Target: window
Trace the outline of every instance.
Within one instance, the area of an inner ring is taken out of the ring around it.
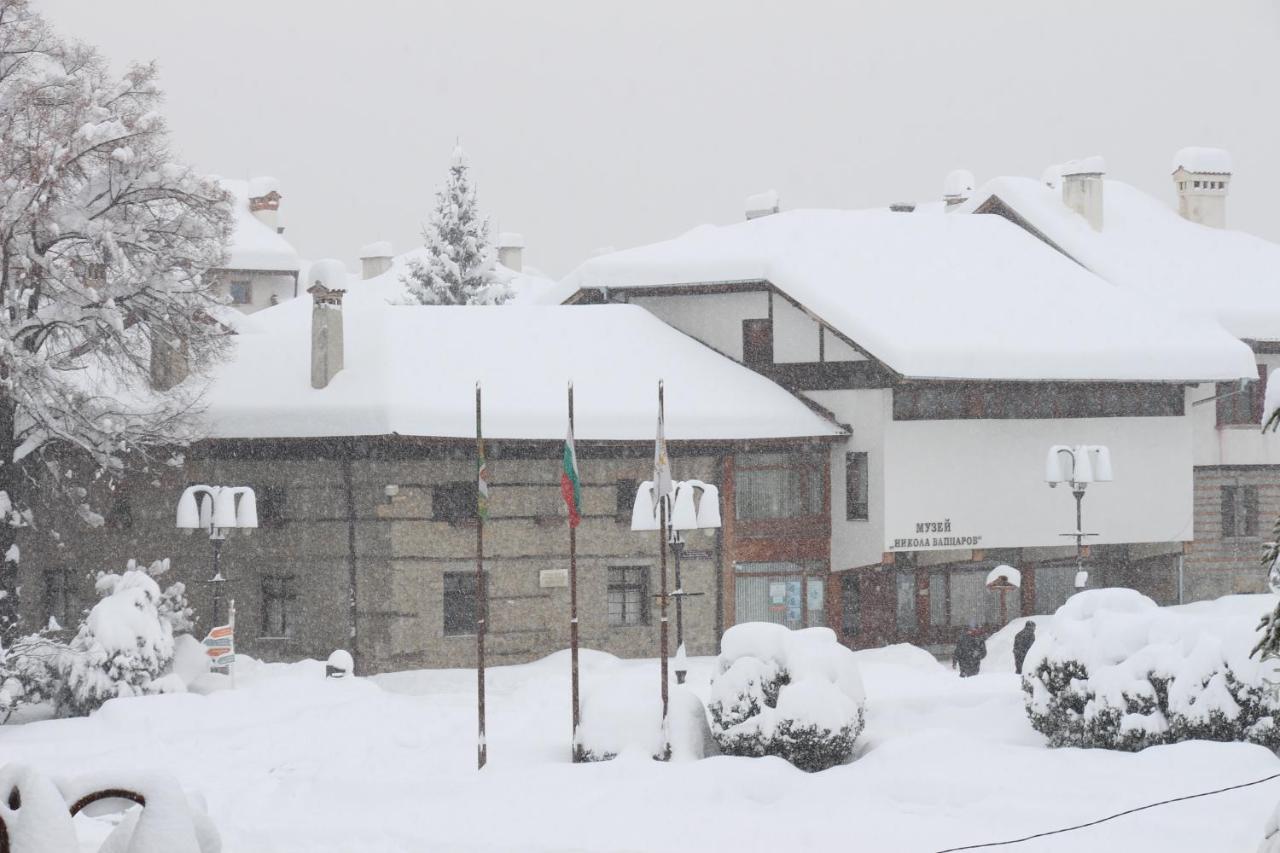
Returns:
[[[1221,487],[1222,538],[1232,538],[1253,537],[1258,535],[1258,493],[1256,485],[1230,485]]]
[[[69,621],[70,603],[68,573],[64,568],[44,571],[43,608],[46,619],[56,620],[61,627],[66,627]]]
[[[841,588],[842,632],[847,636],[856,636],[860,630],[861,614],[860,578],[850,571],[843,574],[841,578]]]
[[[240,305],[247,305],[252,303],[252,285],[250,281],[246,280],[232,280],[229,285],[229,293],[233,304]]]
[[[444,572],[443,613],[444,635],[475,634],[477,619],[477,576],[475,572]]]
[[[824,467],[815,455],[803,454],[771,453],[767,454],[739,454],[735,474],[735,515],[740,520],[786,518],[793,518],[819,514],[823,512]]]
[[[432,518],[436,521],[445,521],[456,523],[477,518],[477,507],[478,495],[476,482],[472,480],[449,483],[435,486],[432,492]]]
[[[846,456],[846,514],[848,520],[865,520],[869,518],[868,454],[864,452],[848,452]]]
[[[916,597],[917,599],[915,576],[913,572],[898,572],[896,584],[897,599],[896,616],[897,628],[900,636],[915,634],[917,629]]]
[[[735,622],[739,623],[756,621],[782,624],[793,629],[826,625],[824,601],[826,564],[818,561],[798,562],[780,562],[735,563]]]
[[[649,568],[645,566],[623,566],[619,567],[609,567],[607,597],[609,626],[632,626],[649,624],[649,597],[648,588]]]
[[[748,366],[754,367],[773,364],[773,334],[772,321],[768,319],[748,319],[742,321],[743,337],[743,363]]]
[[[264,576],[262,584],[262,633],[264,637],[281,638],[292,636],[294,602],[296,598],[295,579],[293,575]]]
[[[1264,416],[1263,409],[1266,389],[1267,373],[1266,365],[1257,365],[1258,377],[1257,381],[1247,381],[1242,384],[1238,381],[1217,383],[1216,390],[1217,426],[1245,425],[1260,426]]]
[[[618,521],[630,522],[639,485],[638,480],[621,478],[616,481],[616,517]]]
[[[277,485],[267,485],[255,490],[258,512],[259,524],[261,528],[276,529],[284,526],[287,501],[287,493],[285,487]]]

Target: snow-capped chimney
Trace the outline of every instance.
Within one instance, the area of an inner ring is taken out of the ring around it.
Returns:
[[[346,277],[345,266],[339,260],[323,260],[315,263],[310,268],[309,277],[314,283],[306,290],[313,298],[311,349],[311,386],[317,389],[325,388],[336,374],[344,368],[344,347],[342,303],[346,291],[338,285],[345,283]]]
[[[156,391],[167,391],[186,379],[189,373],[189,351],[185,340],[170,340],[163,334],[163,330],[153,329],[150,344],[150,362],[151,384]]]
[[[1201,147],[1187,147],[1177,152],[1172,165],[1172,176],[1178,196],[1178,209],[1181,216],[1189,221],[1217,228],[1225,228],[1225,204],[1232,173],[1230,153],[1222,149]]]
[[[283,233],[283,229],[280,224],[278,212],[281,196],[278,189],[278,181],[271,177],[255,177],[248,182],[248,192],[250,211],[257,219],[277,233]]]
[[[768,190],[768,191],[748,196],[745,202],[745,218],[749,220],[778,213],[780,209],[779,198],[777,190]]]
[[[1073,161],[1061,165],[1061,178],[1062,198],[1065,205],[1083,217],[1095,231],[1101,231],[1103,227],[1103,176],[1105,172],[1105,162],[1101,156],[1094,156]]]
[[[948,173],[944,179],[943,198],[948,209],[967,200],[973,193],[975,186],[975,179],[973,173],[964,169],[955,169]]]
[[[361,249],[359,255],[362,268],[362,279],[367,280],[382,274],[391,269],[393,260],[393,253],[392,244],[387,241],[379,241],[364,245]]]
[[[522,272],[522,254],[525,243],[522,235],[514,232],[501,232],[497,242],[498,262],[514,272]]]

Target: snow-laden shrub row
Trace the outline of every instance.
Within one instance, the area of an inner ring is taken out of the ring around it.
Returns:
[[[1192,739],[1252,742],[1280,749],[1280,700],[1265,679],[1274,669],[1250,658],[1258,616],[1275,602],[1273,596],[1237,596],[1180,607],[1160,608],[1150,599],[1128,588],[1084,591],[1070,598],[1040,630],[1025,662],[1023,682],[1027,713],[1034,728],[1044,734],[1053,746],[1097,747],[1136,751],[1150,746]]]
[[[51,630],[25,637],[0,650],[0,723],[20,705],[52,700],[59,715],[86,715],[112,698],[184,691],[185,681],[171,672],[175,650],[175,634],[192,628],[184,586],[178,582],[162,590],[157,580],[169,569],[169,560],[157,561],[144,568],[131,560],[122,574],[99,573],[96,585],[100,598],[68,644],[58,641]]]
[[[723,637],[709,704],[713,735],[722,752],[732,755],[751,756],[777,755],[806,771],[821,770],[847,761],[864,721],[865,694],[853,652],[838,643],[834,632],[824,627],[794,631],[771,623],[744,623],[730,628]]]
[[[585,679],[580,721],[575,748],[577,759],[583,761],[599,761],[610,760],[628,751],[664,760],[698,760],[714,750],[702,701],[686,687],[673,684],[669,688],[668,731],[670,752],[664,752],[661,707],[660,683],[656,666],[624,668],[611,673],[600,672]]]

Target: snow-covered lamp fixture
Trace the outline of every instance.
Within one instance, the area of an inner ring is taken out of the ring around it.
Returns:
[[[213,577],[209,580],[213,585],[213,616],[215,627],[221,624],[220,610],[222,587],[226,580],[221,571],[220,559],[221,547],[229,530],[238,529],[246,532],[258,526],[256,495],[251,487],[211,486],[202,484],[188,487],[181,495],[176,510],[175,527],[185,530],[207,530],[213,549]]]
[[[1062,535],[1075,537],[1077,548],[1077,570],[1075,583],[1076,589],[1083,589],[1087,583],[1088,573],[1083,566],[1084,548],[1084,538],[1098,534],[1084,532],[1082,524],[1082,501],[1088,484],[1112,482],[1113,476],[1109,448],[1101,445],[1054,445],[1049,449],[1045,461],[1045,480],[1052,489],[1060,483],[1067,484],[1070,488],[1076,503],[1076,531]]]

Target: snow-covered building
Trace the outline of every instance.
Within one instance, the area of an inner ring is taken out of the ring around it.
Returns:
[[[1101,227],[1092,227],[1076,202],[1075,178],[1052,168],[1043,180],[1002,176],[982,184],[956,213],[995,214],[1016,224],[1122,292],[1142,299],[1153,308],[1216,323],[1250,347],[1254,365],[1246,381],[1207,382],[1189,389],[1195,480],[1194,540],[1186,545],[1184,594],[1189,599],[1260,590],[1259,551],[1280,509],[1280,437],[1259,431],[1268,374],[1280,366],[1280,245],[1240,232],[1225,229],[1227,192],[1231,181],[1231,157],[1219,148],[1185,148],[1176,153],[1170,168],[1177,209],[1123,181],[1104,178],[1105,168],[1098,157],[1093,180]]]
[[[1003,562],[1022,570],[1021,601],[1012,614],[1052,612],[1073,589],[1074,551],[1063,534],[1075,528],[1072,495],[1045,487],[1042,461],[1053,444],[1105,444],[1116,461],[1116,481],[1090,488],[1084,506],[1095,583],[1134,586],[1166,602],[1177,598],[1181,555],[1193,538],[1195,437],[1187,403],[1205,383],[1235,383],[1255,373],[1250,349],[1209,319],[1184,315],[1114,285],[1000,218],[955,215],[972,197],[932,216],[883,211],[797,211],[756,217],[725,227],[703,226],[673,240],[593,258],[568,277],[554,297],[577,303],[631,303],[831,412],[851,429],[848,438],[811,457],[737,459],[723,467],[727,522],[736,543],[723,571],[726,623],[770,618],[796,625],[826,621],[854,646],[890,642],[945,643],[969,625],[997,622],[1000,600],[984,586],[989,571]],[[974,191],[969,176],[955,175],[947,191],[958,198]],[[777,609],[795,590],[805,605],[799,612]],[[746,543],[784,529],[789,536],[754,547]],[[1072,173],[1088,178],[1097,170],[1087,163]],[[810,493],[807,476],[821,481]]]
[[[251,313],[297,296],[300,265],[298,253],[285,238],[279,207],[282,196],[276,178],[258,177],[246,181],[219,178],[220,185],[231,195],[233,210],[233,230],[226,266],[216,272],[219,289],[234,307],[246,313]]]
[[[582,479],[583,519],[577,532],[581,637],[585,645],[628,656],[651,656],[657,642],[658,544],[654,535],[630,530],[635,490],[651,471],[659,379],[666,380],[667,437],[679,476],[717,482],[725,465],[773,470],[779,460],[809,460],[798,476],[812,501],[824,500],[821,472],[829,444],[844,442],[848,429],[815,405],[681,333],[638,306],[429,307],[407,304],[401,280],[409,255],[378,276],[354,279],[337,260],[311,264],[301,297],[256,313],[235,326],[235,354],[213,374],[199,428],[208,437],[190,448],[183,467],[121,488],[105,529],[66,538],[62,548],[24,550],[28,605],[62,621],[93,593],[52,586],[142,552],[170,556],[206,629],[211,617],[207,537],[185,536],[172,526],[175,500],[189,482],[254,486],[261,528],[229,539],[222,549],[222,569],[236,602],[239,650],[266,659],[322,658],[341,646],[355,652],[360,670],[471,665],[475,652],[476,383],[480,382],[491,498],[484,536],[490,596],[487,646],[494,662],[526,661],[565,647],[568,641],[567,528],[559,484],[567,422],[567,386],[574,383],[576,441]],[[728,529],[691,536],[683,558],[683,582],[703,594],[684,602],[684,623],[690,654],[714,654],[721,628],[724,553],[743,558]]]

